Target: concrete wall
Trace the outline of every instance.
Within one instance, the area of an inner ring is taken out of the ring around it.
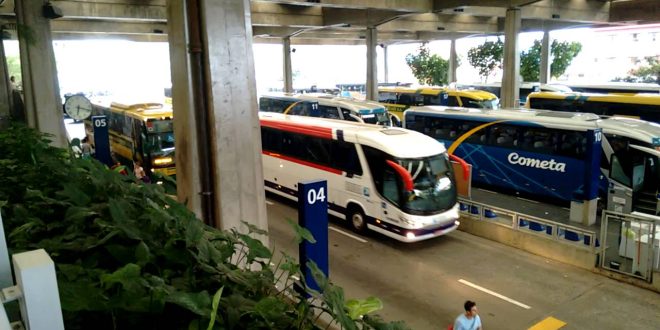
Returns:
[[[582,268],[587,270],[594,271],[597,260],[597,256],[595,252],[566,243],[522,231],[518,231],[504,226],[463,216],[460,220],[461,222],[459,229],[465,232],[510,246],[550,259]]]
[[[660,293],[660,271],[654,271],[652,277],[652,282],[650,283],[638,278],[600,268],[596,263],[599,262],[597,251],[593,252],[588,249],[579,247],[566,243],[534,234],[516,230],[497,224],[488,221],[478,220],[470,217],[462,216],[460,220],[461,224],[459,230],[500,243],[537,255],[560,262],[588,270],[619,281],[631,284],[640,287],[655,291]]]

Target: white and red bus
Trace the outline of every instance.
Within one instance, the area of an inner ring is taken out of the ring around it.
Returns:
[[[347,219],[355,231],[360,233],[369,229],[404,242],[415,242],[446,234],[456,229],[459,224],[456,182],[450,161],[444,145],[423,134],[405,129],[385,127],[334,120],[260,112],[262,143],[262,157],[266,190],[293,200],[297,200],[297,184],[301,181],[315,179],[327,179],[328,193],[318,198],[327,198],[329,214]]]

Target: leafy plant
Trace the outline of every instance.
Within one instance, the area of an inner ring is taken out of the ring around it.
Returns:
[[[61,302],[66,329],[316,329],[319,315],[326,314],[344,329],[405,329],[403,322],[387,323],[371,313],[381,308],[380,300],[372,298],[362,301],[345,301],[342,289],[331,284],[313,264],[308,265],[314,272],[316,281],[323,290],[319,293],[309,289],[304,281],[296,282],[293,277],[303,278],[300,266],[291,257],[283,255],[276,261],[272,252],[254,237],[265,232],[245,222],[246,232],[236,230],[222,231],[206,226],[182,205],[166,195],[161,186],[137,183],[134,177],[121,175],[96,161],[74,157],[67,151],[49,146],[47,138],[30,129],[16,126],[0,133],[0,206],[11,253],[44,248],[55,261]],[[304,230],[297,228],[301,239],[311,239]]]
[[[649,56],[645,57],[643,61],[638,60],[636,64],[639,65],[638,67],[629,71],[627,76],[623,78],[615,78],[614,81],[622,81],[636,83],[655,83],[660,84],[660,56]]]
[[[553,39],[550,47],[552,62],[550,68],[550,73],[551,77],[558,77],[562,75],[570,65],[573,59],[581,52],[582,46],[580,42],[561,42]],[[541,51],[541,40],[535,40],[533,46],[526,51],[523,51],[520,56],[521,66],[520,73],[524,80],[534,82],[539,81],[540,73]]]
[[[498,37],[497,41],[488,41],[481,45],[469,49],[467,57],[470,65],[478,69],[480,76],[484,77],[486,82],[489,75],[491,75],[495,69],[501,69],[503,64],[503,50],[504,44],[500,38]]]
[[[420,46],[417,54],[408,54],[405,59],[413,74],[418,80],[420,84],[429,85],[445,85],[448,81],[448,71],[449,65],[448,61],[435,54],[431,54],[425,42]]]

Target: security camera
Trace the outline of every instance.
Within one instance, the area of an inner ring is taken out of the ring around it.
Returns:
[[[63,15],[61,9],[53,5],[53,4],[49,2],[43,5],[43,16],[48,19],[55,19],[63,17]]]

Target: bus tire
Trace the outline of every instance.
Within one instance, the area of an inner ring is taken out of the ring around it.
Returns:
[[[365,233],[367,229],[367,221],[363,211],[359,206],[352,204],[347,207],[346,218],[349,222],[354,232],[362,234]]]

